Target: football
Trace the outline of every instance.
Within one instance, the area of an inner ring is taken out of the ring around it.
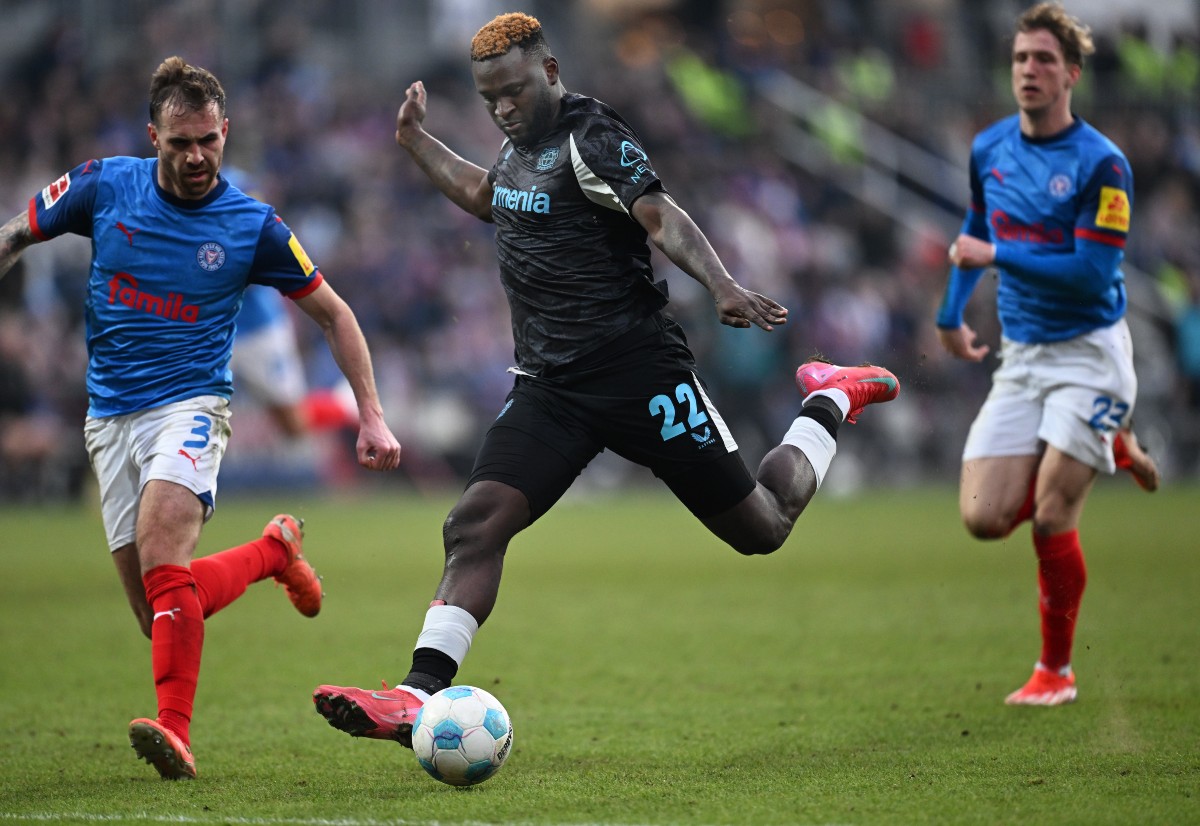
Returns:
[[[462,685],[446,688],[431,696],[418,713],[412,731],[412,746],[419,763],[435,779],[453,786],[471,786],[485,781],[498,771],[510,754],[513,740],[513,731],[509,716],[502,704],[490,693],[480,688]]]

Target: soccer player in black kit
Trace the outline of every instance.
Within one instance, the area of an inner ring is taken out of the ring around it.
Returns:
[[[333,726],[352,735],[394,740],[411,747],[411,723],[429,695],[451,684],[479,627],[495,606],[507,543],[555,504],[593,457],[605,449],[651,469],[710,531],[744,555],[771,553],[782,545],[830,466],[839,424],[854,421],[866,405],[895,399],[900,387],[893,373],[875,366],[845,368],[818,361],[800,366],[796,378],[804,406],[780,445],[769,452],[753,477],[699,377],[681,329],[661,312],[667,301],[664,288],[654,282],[647,236],[677,266],[710,290],[721,323],[770,331],[787,319],[787,310],[769,298],[743,289],[728,274],[703,234],[660,183],[634,131],[616,112],[598,100],[566,91],[538,21],[524,13],[501,14],[478,31],[472,42],[472,73],[476,89],[506,138],[490,172],[463,159],[423,130],[427,94],[419,81],[410,86],[397,117],[396,139],[442,192],[464,210],[495,225],[501,279],[510,305],[517,363],[513,390],[485,437],[465,491],[444,522],[445,570],[413,652],[411,670],[396,689],[379,691],[324,685],[314,691],[315,708]]]

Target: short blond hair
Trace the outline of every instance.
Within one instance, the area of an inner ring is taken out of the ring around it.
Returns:
[[[535,17],[521,12],[514,12],[498,16],[481,28],[472,39],[471,48],[471,57],[473,61],[483,61],[506,54],[515,47],[526,53],[541,51],[545,57],[549,55],[549,48],[543,34],[541,24]]]
[[[1059,2],[1042,2],[1028,9],[1017,19],[1016,31],[1023,33],[1039,30],[1046,30],[1059,41],[1065,62],[1069,65],[1083,66],[1085,57],[1090,56],[1095,50],[1090,28],[1079,20],[1067,13]]]

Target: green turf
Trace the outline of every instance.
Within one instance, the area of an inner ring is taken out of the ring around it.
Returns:
[[[507,767],[483,786],[461,791],[436,783],[394,744],[352,739],[328,727],[313,711],[309,692],[321,682],[371,685],[400,678],[441,567],[440,525],[450,501],[398,498],[226,501],[202,538],[201,554],[254,537],[274,511],[287,507],[307,517],[307,552],[326,579],[328,598],[318,619],[303,620],[269,582],[209,622],[192,740],[201,776],[196,783],[166,783],[133,756],[124,735],[129,719],[155,713],[148,649],[124,603],[93,508],[0,510],[0,821],[409,824],[511,823],[554,824],[1199,823],[1200,811],[1200,489],[1176,486],[1147,496],[1123,479],[1104,480],[1093,495],[1082,531],[1091,575],[1076,644],[1080,702],[1060,709],[1007,709],[1001,698],[1025,679],[1038,652],[1034,562],[1026,527],[1004,543],[974,543],[959,526],[953,489],[876,493],[818,500],[783,550],[769,558],[742,559],[710,537],[673,501],[656,493],[564,502],[511,547],[498,609],[479,635],[458,681],[482,685],[504,701],[515,723],[515,748]]]

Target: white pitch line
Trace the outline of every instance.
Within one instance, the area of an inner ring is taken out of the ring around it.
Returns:
[[[0,821],[51,823],[117,823],[230,824],[234,826],[535,826],[532,822],[455,821],[358,818],[274,818],[252,817],[199,817],[184,815],[160,815],[147,813],[105,814],[78,812],[41,812],[24,814],[0,812]],[[588,823],[571,823],[558,826],[648,826],[641,824]]]

